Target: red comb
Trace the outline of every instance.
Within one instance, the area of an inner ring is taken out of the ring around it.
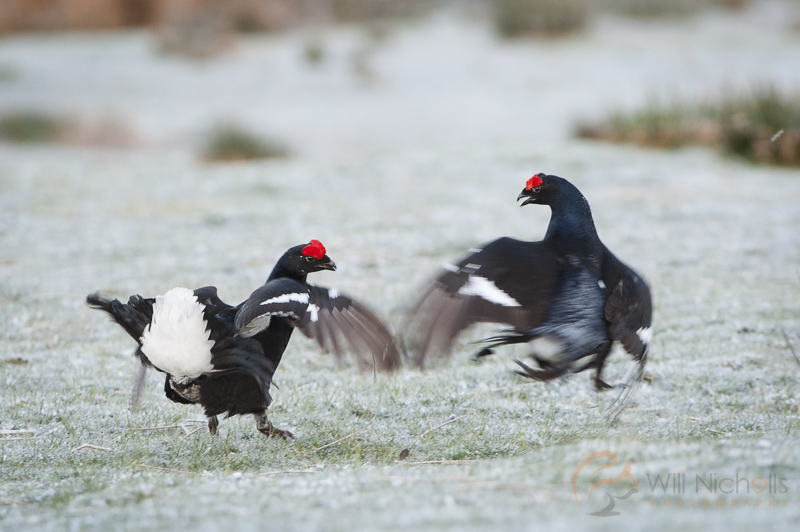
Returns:
[[[543,181],[541,177],[545,175],[544,173],[538,173],[529,179],[526,184],[526,190],[530,190],[534,187],[541,185]]]
[[[307,256],[311,256],[317,259],[322,259],[326,252],[326,250],[322,243],[318,240],[311,240],[309,244],[302,249],[302,254]]]

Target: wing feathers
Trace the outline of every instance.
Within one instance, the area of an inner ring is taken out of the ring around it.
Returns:
[[[356,357],[357,363],[362,367],[376,367],[382,370],[391,371],[400,367],[400,353],[388,328],[372,311],[357,301],[332,289],[308,285],[309,306],[314,305],[316,309],[314,313],[306,313],[296,322],[296,326],[308,337],[316,340],[321,347],[332,351],[337,358],[343,358],[345,343]]]
[[[605,306],[605,317],[610,324],[610,332],[612,340],[620,342],[628,353],[636,360],[644,360],[652,337],[652,303],[650,291],[645,281],[638,276],[635,272],[623,264],[617,261],[622,270],[618,281],[614,284]]]
[[[289,279],[283,278],[269,282],[252,293],[248,300],[243,303],[234,320],[239,337],[251,337],[266,329],[273,317],[289,318],[290,322],[308,337],[313,339],[324,349],[332,351],[337,358],[343,359],[346,350],[355,355],[357,363],[363,367],[377,367],[382,370],[390,371],[398,368],[400,364],[400,354],[392,335],[380,319],[362,304],[335,290],[302,283]]]
[[[447,265],[437,278],[427,287],[409,315],[406,326],[413,359],[419,365],[424,365],[429,355],[447,357],[457,336],[473,324],[482,322],[503,323],[519,328],[532,328],[541,324],[547,309],[547,302],[555,289],[559,273],[559,265],[555,251],[549,244],[542,242],[524,242],[508,238],[501,238],[465,257],[455,266]]]
[[[286,278],[281,278],[269,282],[255,290],[241,306],[234,319],[234,324],[240,336],[248,337],[253,336],[264,330],[269,326],[272,316],[282,317],[297,320],[305,315],[309,302],[308,288],[300,282]]]

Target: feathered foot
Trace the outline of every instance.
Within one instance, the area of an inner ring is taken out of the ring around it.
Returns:
[[[483,357],[495,354],[494,348],[506,345],[511,345],[519,343],[524,343],[532,339],[532,335],[513,329],[502,329],[499,334],[474,343],[482,343],[488,345],[473,355],[473,360],[476,361]]]
[[[487,347],[478,352],[473,355],[472,360],[477,362],[478,361],[483,357],[488,356],[495,354],[495,351],[492,349]]]
[[[598,370],[594,380],[595,387],[596,391],[600,392],[608,390],[614,387],[600,378],[600,371]]]
[[[257,425],[257,429],[268,438],[277,437],[284,439],[293,439],[294,437],[292,433],[288,431],[276,428],[267,418],[266,412],[259,414],[255,414],[254,416]]]
[[[212,436],[217,436],[218,432],[219,422],[217,416],[207,416],[208,421],[208,425],[209,431]]]
[[[523,370],[517,370],[516,373],[522,376],[531,378],[535,380],[545,382],[553,380],[563,376],[566,372],[566,370],[557,366],[550,366],[545,369],[536,370],[528,366],[516,358],[515,361]]]

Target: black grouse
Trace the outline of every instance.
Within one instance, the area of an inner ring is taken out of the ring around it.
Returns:
[[[492,354],[495,347],[508,344],[527,343],[539,368],[533,368],[519,361],[519,374],[543,381],[592,368],[596,370],[594,381],[597,390],[610,388],[601,376],[604,363],[614,342],[618,341],[637,363],[622,383],[630,385],[621,406],[626,402],[642,375],[652,333],[651,325],[652,307],[649,287],[638,274],[615,257],[598,238],[588,202],[576,187],[561,177],[539,173],[529,179],[517,199],[524,199],[521,205],[538,204],[551,206],[551,218],[544,240],[537,242],[526,242],[508,238],[495,240],[476,250],[456,265],[449,265],[428,287],[412,311],[410,325],[415,342],[412,346],[417,362],[422,366],[430,354],[447,355],[457,335],[472,324],[479,322],[507,323],[513,328],[485,341],[489,343],[477,356]]]
[[[341,358],[345,347],[357,355],[362,365],[377,365],[381,370],[391,371],[399,366],[400,356],[390,332],[374,314],[358,302],[333,290],[306,283],[308,273],[337,269],[319,241],[313,240],[309,243],[292,247],[278,261],[265,284],[254,291],[246,301],[235,307],[221,301],[214,286],[208,286],[193,291],[187,288],[174,288],[153,299],[132,295],[126,305],[95,293],[86,297],[90,307],[105,311],[139,343],[136,353],[144,366],[152,366],[166,374],[164,389],[167,397],[174,402],[203,405],[211,434],[218,433],[218,415],[253,414],[259,431],[269,437],[293,438],[292,433],[273,427],[265,412],[271,401],[268,389],[295,327]]]

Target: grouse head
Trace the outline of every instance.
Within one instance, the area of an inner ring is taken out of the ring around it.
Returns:
[[[543,173],[538,173],[530,178],[526,183],[525,187],[518,196],[517,200],[524,199],[521,205],[536,204],[549,205],[557,192],[557,182],[558,178],[555,176],[550,176]]]
[[[322,243],[318,240],[312,240],[308,243],[295,246],[289,249],[279,260],[271,277],[288,277],[300,280],[304,280],[309,273],[325,270],[336,271],[336,264],[326,255],[326,250]]]
[[[553,237],[557,234],[561,235],[560,240],[568,239],[574,243],[576,238],[589,238],[596,245],[599,241],[588,201],[578,189],[567,180],[558,176],[539,173],[528,179],[525,187],[518,196],[517,200],[524,199],[521,205],[536,204],[549,206],[551,210],[551,218],[545,238]]]

